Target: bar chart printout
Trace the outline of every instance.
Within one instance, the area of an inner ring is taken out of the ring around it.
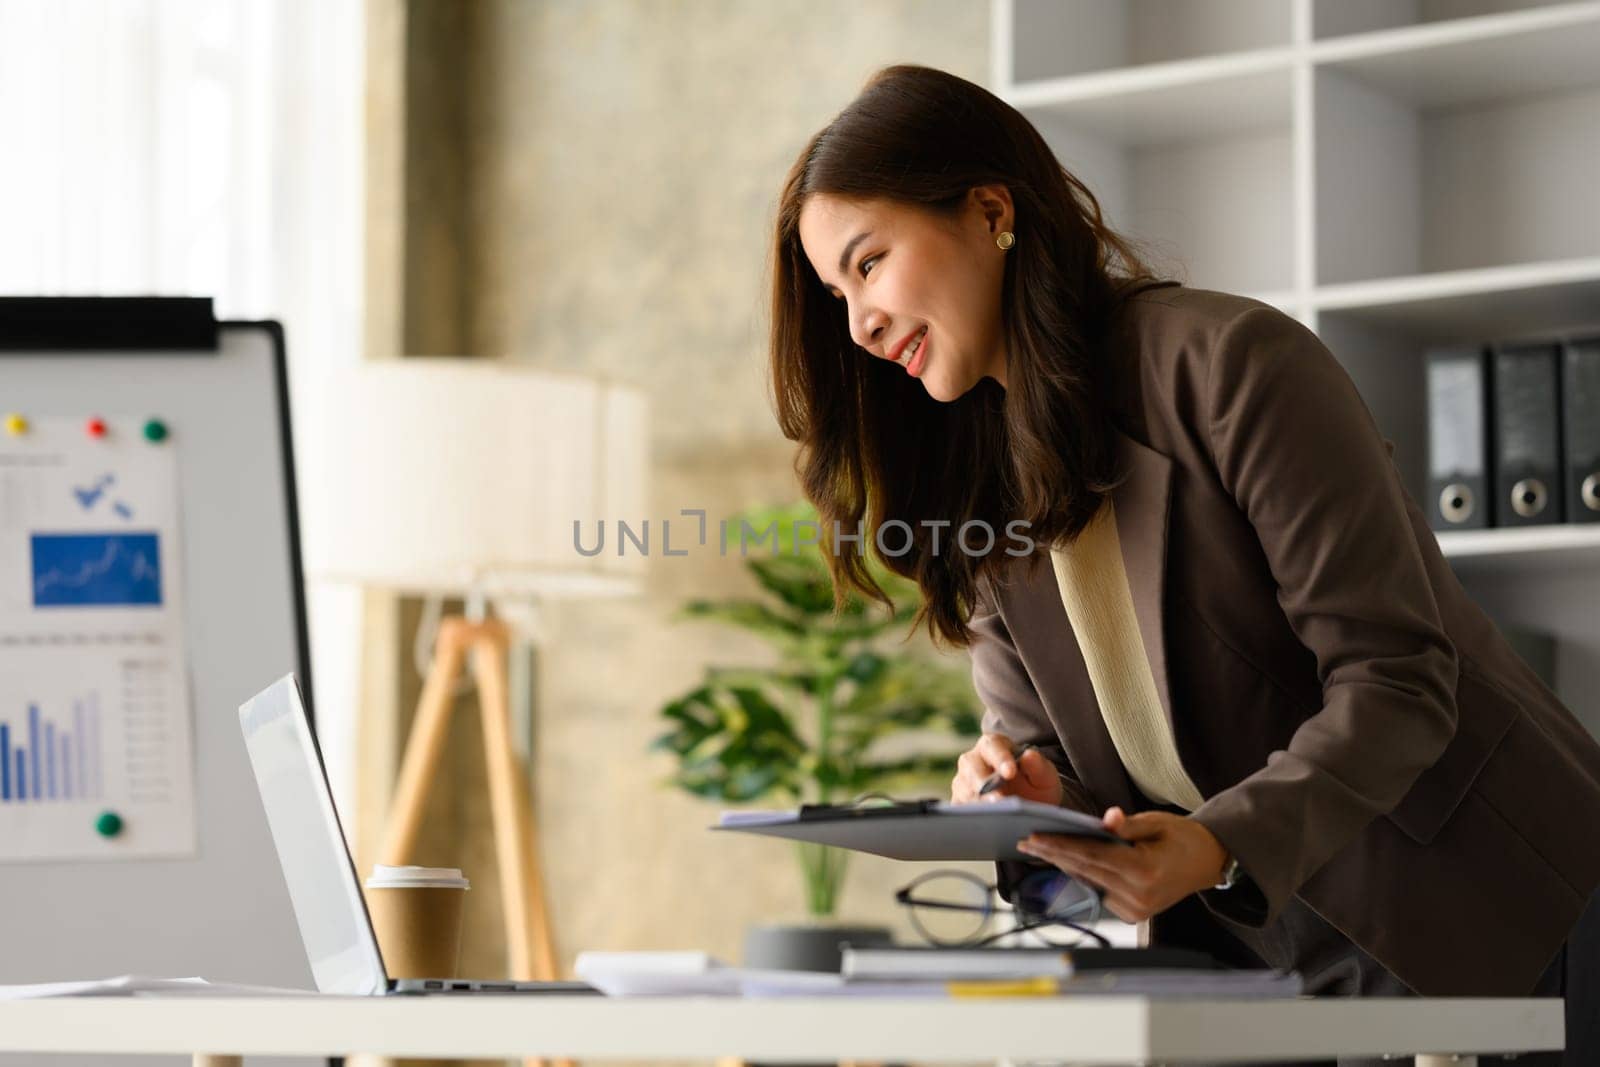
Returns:
[[[37,703],[29,703],[25,714],[11,719],[0,718],[0,803],[74,802],[99,800],[105,797],[99,722],[100,714],[98,694],[74,701],[69,716],[45,717]]]
[[[143,437],[144,416],[105,416],[106,434],[85,435],[82,417],[32,417],[26,432],[0,438],[0,863],[193,855],[195,848],[194,777],[177,492],[178,441]]]

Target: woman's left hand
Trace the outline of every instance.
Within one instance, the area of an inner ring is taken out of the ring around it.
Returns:
[[[1132,848],[1076,836],[1035,833],[1018,844],[1019,851],[1049,863],[1078,879],[1104,891],[1106,907],[1125,922],[1137,923],[1159,913],[1196,891],[1211,888],[1220,880],[1228,853],[1205,825],[1185,816],[1156,811],[1127,815],[1118,806],[1107,809],[1102,821],[1107,830],[1135,843]]]

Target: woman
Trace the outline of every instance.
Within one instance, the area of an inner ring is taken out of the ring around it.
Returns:
[[[1135,848],[1038,835],[1023,845],[1032,856],[1103,889],[1108,909],[1129,922],[1148,921],[1151,942],[1200,946],[1235,964],[1298,969],[1311,993],[1568,996],[1568,1063],[1600,1064],[1594,979],[1600,852],[1600,745],[1519,659],[1453,576],[1352,381],[1313,333],[1267,304],[1155,278],[1023,116],[981,88],[939,71],[902,65],[884,70],[801,153],[781,193],[774,254],[772,356],[778,420],[800,447],[796,471],[832,536],[834,584],[881,598],[860,557],[873,544],[886,565],[918,582],[934,639],[970,648],[976,688],[986,707],[983,737],[961,758],[951,794],[963,801],[996,771],[1006,792],[1094,812]],[[1031,540],[1023,550],[1003,534],[1022,522]]]

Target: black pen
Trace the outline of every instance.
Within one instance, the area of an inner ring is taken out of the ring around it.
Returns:
[[[986,779],[978,791],[979,796],[986,795],[1000,786],[1003,780],[999,771],[998,770]],[[1020,774],[1020,762],[1023,755],[1037,746],[1031,743],[1025,743],[1013,753],[1012,759],[1017,765]]]

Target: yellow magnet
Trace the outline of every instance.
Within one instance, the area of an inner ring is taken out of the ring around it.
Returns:
[[[28,432],[29,426],[28,420],[22,415],[13,413],[7,416],[5,422],[7,432],[13,436],[20,436]]]

